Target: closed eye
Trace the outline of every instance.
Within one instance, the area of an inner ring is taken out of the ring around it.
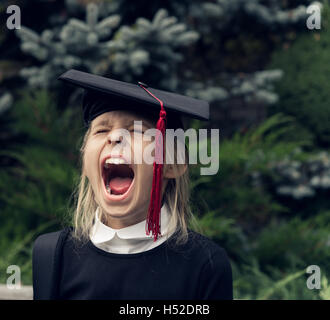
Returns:
[[[128,131],[131,132],[136,132],[144,134],[146,132],[142,130],[136,130],[132,129]],[[94,133],[96,134],[103,133],[109,131],[107,130],[103,129],[105,130],[99,130]]]

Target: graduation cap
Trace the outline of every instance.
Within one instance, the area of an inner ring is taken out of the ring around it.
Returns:
[[[209,104],[205,101],[166,91],[150,88],[146,84],[139,82],[136,84],[128,83],[92,74],[72,69],[62,74],[62,75],[57,79],[81,88],[85,89],[83,99],[83,117],[85,125],[89,126],[93,119],[106,112],[117,110],[132,110],[136,112],[146,112],[152,114],[159,111],[159,118],[156,125],[157,132],[164,138],[166,128],[171,121],[171,128],[183,127],[179,120],[181,115],[202,120],[209,120]],[[149,236],[150,230],[154,236],[155,242],[160,232],[159,218],[161,206],[161,200],[163,161],[159,163],[155,160],[153,167],[153,180],[146,227],[146,232]],[[156,134],[155,156],[156,160],[160,154],[164,155],[164,144],[160,144]],[[161,145],[163,146],[163,152],[160,151]]]

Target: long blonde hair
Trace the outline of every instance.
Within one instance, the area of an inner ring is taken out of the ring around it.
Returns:
[[[189,186],[189,166],[187,164],[187,168],[184,173],[176,178],[169,179],[163,195],[163,203],[167,208],[171,215],[169,223],[169,230],[174,231],[175,245],[184,244],[188,239],[188,226],[190,222],[196,230],[199,228],[195,218],[190,209]],[[90,127],[84,135],[80,151],[81,174],[73,193],[74,203],[72,208],[70,217],[74,226],[72,234],[73,238],[81,242],[85,242],[89,240],[90,232],[94,222],[95,212],[98,206],[94,197],[94,192],[90,183],[87,177],[84,173],[84,155],[87,142],[92,129]],[[187,149],[185,146],[185,158],[187,163],[188,155]],[[173,170],[178,170],[178,166],[175,162],[173,166]]]

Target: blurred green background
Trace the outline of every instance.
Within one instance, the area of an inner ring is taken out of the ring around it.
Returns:
[[[220,128],[220,170],[215,176],[200,176],[198,165],[191,168],[192,207],[203,233],[225,248],[232,263],[235,299],[330,299],[330,146],[330,7],[328,1],[322,1],[321,29],[308,30],[306,9],[312,1],[234,0],[186,0],[152,1],[23,0],[19,1],[1,1],[0,12],[0,283],[6,283],[8,265],[20,265],[23,285],[32,284],[31,254],[33,242],[38,235],[60,229],[69,222],[68,210],[72,204],[72,193],[80,169],[79,148],[84,132],[81,115],[81,91],[64,86],[55,79],[70,67],[130,82],[144,81],[151,86],[208,100],[211,106],[211,121],[207,124],[192,120],[190,126],[197,128]],[[7,28],[7,7],[13,3],[21,9],[21,28],[13,31]],[[306,267],[317,264],[321,271],[321,289],[308,290]]]

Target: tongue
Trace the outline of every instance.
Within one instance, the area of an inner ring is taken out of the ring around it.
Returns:
[[[129,188],[131,184],[132,180],[132,178],[124,177],[126,178],[119,177],[115,177],[117,178],[112,178],[109,183],[111,190],[113,194],[124,194]]]

